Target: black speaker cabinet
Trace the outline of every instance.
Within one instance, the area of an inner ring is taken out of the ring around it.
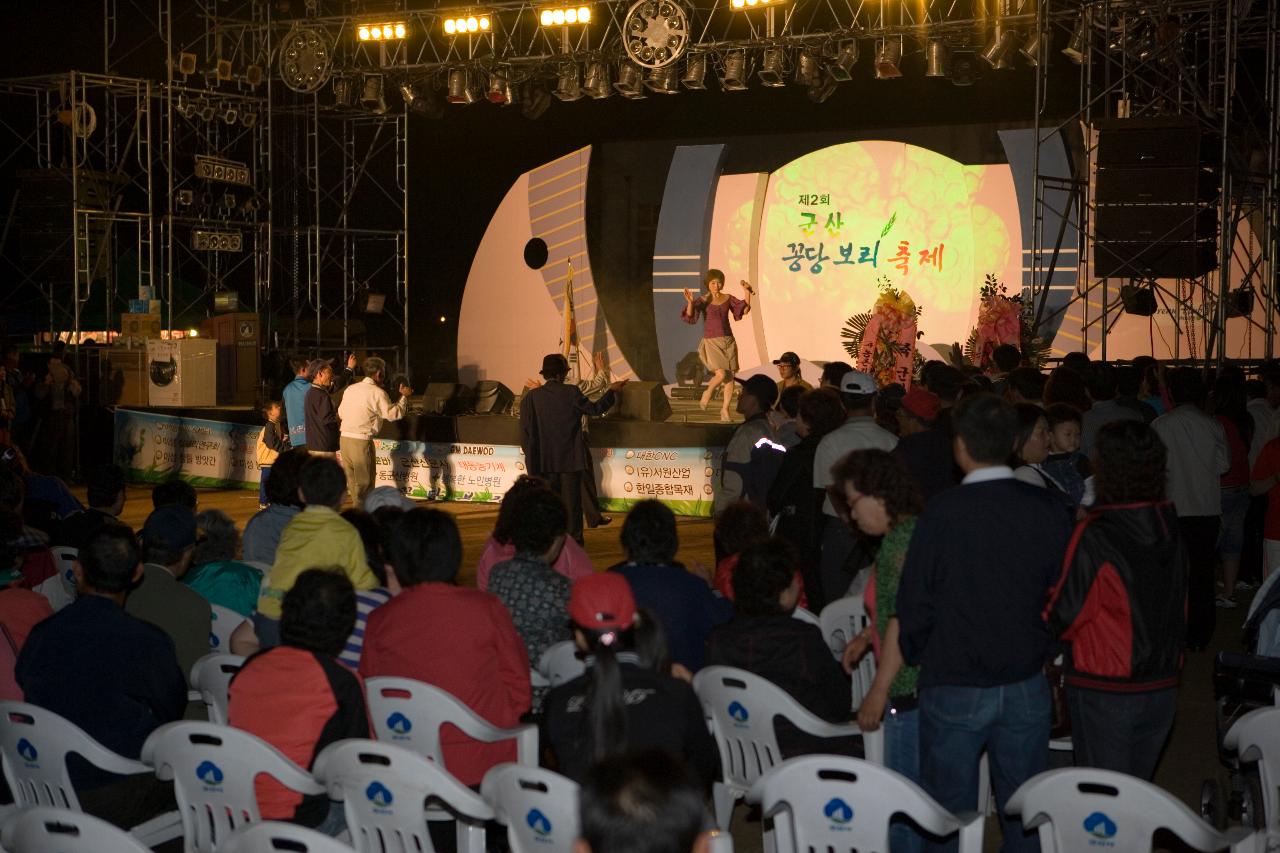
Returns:
[[[510,389],[500,382],[493,380],[483,380],[476,383],[474,399],[474,409],[477,414],[511,414],[515,397]]]
[[[621,392],[620,414],[623,418],[655,422],[663,422],[671,417],[672,411],[662,384],[658,382],[648,381],[632,381],[624,385]]]
[[[466,386],[455,383],[442,383],[430,382],[426,387],[421,396],[423,410],[424,414],[456,416],[465,411],[466,393]]]

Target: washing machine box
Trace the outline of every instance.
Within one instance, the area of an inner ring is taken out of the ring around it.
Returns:
[[[178,340],[147,340],[147,376],[149,405],[157,407],[212,407],[216,405],[216,376],[217,342],[196,337]]]

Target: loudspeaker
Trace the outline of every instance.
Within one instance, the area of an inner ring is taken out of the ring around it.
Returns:
[[[1095,239],[1104,242],[1170,243],[1191,242],[1216,239],[1218,218],[1216,210],[1192,205],[1098,205],[1095,222]]]
[[[663,422],[671,417],[672,411],[662,384],[658,382],[648,381],[632,381],[624,385],[621,391],[620,413],[623,418],[654,422]]]
[[[474,402],[474,411],[478,414],[510,414],[515,400],[512,391],[500,382],[493,380],[483,380],[476,383]]]
[[[1219,267],[1216,241],[1181,242],[1110,242],[1096,241],[1094,249],[1094,262],[1093,275],[1101,277],[1195,278]]]
[[[1178,116],[1117,119],[1101,121],[1096,124],[1098,132],[1096,162],[1099,168],[1132,166],[1153,167],[1185,165],[1198,166],[1201,151],[1202,129],[1196,120]]]
[[[427,385],[420,398],[422,407],[425,414],[455,416],[461,414],[465,410],[466,386],[455,383],[440,383],[432,382]]]
[[[1131,284],[1126,284],[1121,289],[1120,294],[1124,311],[1135,316],[1153,316],[1157,309],[1157,302],[1154,292],[1150,286],[1146,286]]]
[[[1189,165],[1099,168],[1096,182],[1095,199],[1098,204],[1161,205],[1196,204],[1208,204],[1214,201],[1217,191],[1217,178],[1211,170]]]

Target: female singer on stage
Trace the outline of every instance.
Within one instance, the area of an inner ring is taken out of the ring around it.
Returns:
[[[706,370],[713,374],[700,402],[701,408],[706,410],[718,386],[724,385],[721,421],[730,421],[730,407],[734,386],[733,377],[739,368],[737,349],[729,318],[740,321],[750,310],[754,290],[746,280],[740,281],[746,298],[739,299],[723,292],[725,280],[724,273],[717,269],[709,269],[706,275],[705,283],[710,295],[695,297],[690,290],[685,289],[686,305],[682,311],[682,319],[689,324],[697,322],[699,313],[705,315],[703,337],[699,345],[699,357]]]

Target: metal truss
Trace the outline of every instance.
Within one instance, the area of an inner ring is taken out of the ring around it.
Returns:
[[[1217,197],[1208,205],[1217,212],[1219,268],[1195,279],[1162,279],[1152,283],[1161,308],[1174,316],[1174,339],[1168,346],[1174,358],[1219,364],[1228,357],[1225,329],[1232,289],[1250,289],[1262,303],[1262,321],[1246,317],[1247,335],[1264,335],[1266,357],[1274,355],[1277,300],[1275,272],[1280,233],[1280,179],[1276,169],[1280,152],[1280,31],[1277,0],[1222,0],[1176,3],[1129,3],[1105,0],[1066,3],[1058,11],[1047,8],[1054,0],[1042,0],[1038,27],[1062,44],[1074,34],[1081,54],[1078,110],[1065,117],[1046,115],[1044,62],[1037,69],[1035,210],[1030,282],[1026,288],[1039,328],[1072,339],[1086,353],[1096,347],[1107,358],[1107,337],[1122,311],[1120,278],[1098,278],[1092,271],[1095,240],[1097,128],[1099,121],[1123,117],[1180,116],[1196,120],[1216,146],[1210,157],[1221,179]],[[1043,148],[1061,133],[1074,141],[1079,156],[1068,175],[1041,168]],[[1054,291],[1070,290],[1069,300],[1054,299]],[[1078,261],[1072,257],[1071,236],[1077,237]],[[1073,284],[1061,282],[1076,267]]]

